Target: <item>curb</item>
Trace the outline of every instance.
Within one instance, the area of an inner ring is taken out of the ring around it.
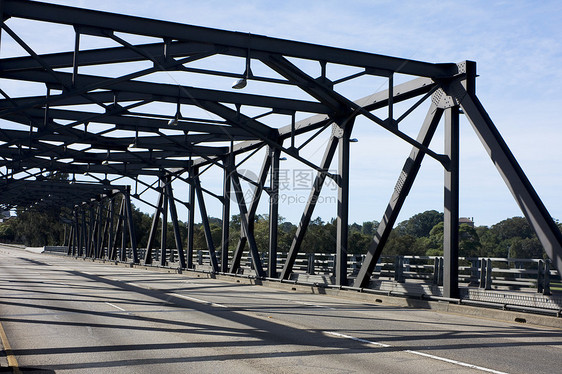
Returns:
[[[367,303],[375,305],[388,305],[421,309],[427,309],[439,312],[456,314],[474,317],[491,319],[516,324],[525,324],[562,329],[562,318],[538,314],[466,305],[445,301],[424,300],[422,296],[412,296],[404,295],[396,296],[380,294],[359,290],[342,289],[337,287],[324,287],[312,284],[308,285],[300,284],[293,281],[278,281],[240,276],[234,274],[230,275],[162,267],[144,265],[97,259],[68,257],[68,258],[105,264],[171,274],[178,274],[189,277],[213,279],[234,283],[263,286],[273,288],[304,293],[338,297]]]

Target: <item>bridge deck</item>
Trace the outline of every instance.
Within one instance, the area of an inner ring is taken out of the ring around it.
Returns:
[[[375,305],[321,295],[315,295],[174,274],[170,274],[77,261],[68,258],[42,255],[0,246],[2,260],[0,274],[0,316],[8,358],[23,368],[34,367],[59,373],[70,372],[139,373],[170,372],[227,373],[359,372],[422,373],[444,371],[467,372],[552,373],[559,366],[562,349],[562,330],[509,323],[445,313],[384,305]],[[4,356],[2,366],[8,365]]]

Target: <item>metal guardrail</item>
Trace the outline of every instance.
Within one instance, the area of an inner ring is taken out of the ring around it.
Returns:
[[[459,262],[459,281],[471,286],[475,286],[487,290],[494,288],[519,289],[533,289],[545,295],[551,295],[551,280],[560,280],[560,274],[550,266],[550,260],[482,257],[460,257]],[[391,280],[402,283],[409,279],[414,280],[419,280],[439,286],[443,286],[443,256],[381,256],[373,273],[373,278]],[[334,273],[335,265],[335,255],[328,253],[302,253],[297,256],[292,272],[330,276]],[[351,278],[356,275],[359,270],[364,259],[364,255],[348,255],[348,274]],[[201,250],[197,252],[197,264],[202,265],[210,265],[209,254]],[[252,272],[252,264],[247,251],[243,257],[242,265],[243,273]],[[284,262],[287,253],[280,253],[278,258],[279,270]],[[261,261],[266,264],[267,259],[266,254]]]
[[[560,281],[560,275],[554,270],[550,269],[549,261],[538,259],[488,258],[460,258],[459,265],[460,280],[473,287],[465,287],[463,296],[458,299],[449,299],[429,291],[443,282],[443,258],[439,256],[387,256],[380,259],[373,277],[378,283],[382,280],[386,287],[358,288],[350,286],[338,286],[333,283],[335,255],[327,253],[305,254],[298,255],[294,270],[296,277],[289,280],[267,277],[263,280],[326,288],[334,288],[353,291],[426,300],[436,300],[476,306],[551,315],[562,318],[562,298],[556,295],[550,296],[550,280]],[[196,253],[194,272],[213,273],[208,252],[201,250]],[[238,274],[216,273],[223,275],[247,278],[257,278],[252,268],[249,253],[245,252],[242,261],[243,266]],[[357,255],[348,255],[349,276],[353,277],[362,264],[363,256]],[[56,254],[66,254],[67,247],[44,247],[45,252]],[[166,268],[180,271],[179,262],[168,262]],[[279,271],[286,254],[279,254],[278,266]],[[138,249],[139,258],[144,258],[144,249]],[[155,250],[153,259],[158,260],[160,255]],[[127,249],[127,258],[132,258],[131,249]],[[515,289],[523,291],[514,293],[505,289]],[[172,250],[176,258],[178,251]],[[497,289],[493,291],[486,291],[493,287]],[[264,255],[263,262],[268,259]],[[418,287],[421,283],[423,290]]]
[[[496,288],[519,290],[532,289],[545,295],[551,295],[551,280],[560,282],[560,275],[556,270],[551,268],[550,260],[482,257],[460,257],[459,262],[459,281],[470,286],[476,286],[484,290],[489,290]],[[416,280],[439,286],[443,285],[443,256],[381,256],[373,273],[373,279],[391,280],[402,284],[408,280]],[[334,274],[336,257],[334,253],[299,253],[293,268],[293,273],[325,276],[324,279],[328,279]],[[351,254],[347,256],[348,274],[351,278],[357,274],[364,260],[364,255]],[[253,274],[253,265],[248,251],[242,255],[241,274]],[[210,265],[210,257],[208,251],[197,250],[195,261],[200,268]],[[44,251],[51,253],[67,254],[67,246],[45,246]],[[278,256],[278,270],[280,271],[287,255],[281,252]],[[178,257],[176,249],[168,249],[168,257],[173,259]],[[160,251],[153,251],[153,263],[159,263]],[[144,249],[138,249],[139,259],[144,257]],[[267,264],[267,253],[263,253],[261,261]],[[126,257],[132,258],[129,252]],[[174,262],[168,264],[173,267]]]

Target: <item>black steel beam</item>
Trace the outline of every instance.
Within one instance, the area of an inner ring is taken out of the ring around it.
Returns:
[[[222,203],[223,207],[222,212],[222,230],[221,234],[222,238],[221,243],[221,259],[220,264],[221,272],[227,273],[229,269],[228,260],[229,256],[230,222],[230,209],[231,187],[231,172],[234,168],[234,155],[231,153],[223,159],[224,166],[223,175],[223,190]]]
[[[269,156],[271,159],[269,197],[269,241],[268,264],[268,277],[273,278],[277,278],[278,274],[277,272],[278,232],[279,210],[279,178],[280,156],[280,150],[275,148],[269,148]]]
[[[174,233],[175,242],[177,251],[180,265],[181,268],[185,268],[186,266],[185,256],[183,248],[182,240],[180,231],[177,211],[176,207],[176,203],[173,195],[173,191],[171,183],[171,178],[168,178],[165,188],[167,193],[170,214],[172,221]]]
[[[429,92],[437,87],[434,81],[428,78],[417,78],[394,87],[394,103],[398,103]],[[333,121],[331,117],[326,115],[316,115],[296,122],[294,128],[294,134],[299,135],[319,129]],[[354,102],[356,105],[361,107],[368,111],[371,111],[382,108],[388,105],[389,97],[389,90],[385,90],[365,97]],[[259,141],[246,141],[234,145],[233,153],[236,155],[242,153],[252,150],[264,144]],[[291,137],[293,129],[293,125],[288,125],[278,129],[278,141],[285,140]],[[208,158],[198,158],[193,160],[194,165],[199,166],[204,166],[209,164],[215,158],[212,157]]]
[[[188,216],[187,251],[187,259],[186,264],[188,269],[193,269],[194,267],[193,261],[194,249],[195,210],[195,188],[196,188],[194,176],[198,175],[198,169],[191,166],[188,169],[188,180],[189,184],[188,199]]]
[[[371,275],[382,252],[402,207],[406,198],[410,191],[418,172],[425,154],[421,151],[414,147],[412,150],[403,167],[386,210],[375,235],[368,248],[365,258],[354,283],[354,287],[368,287]],[[439,108],[432,102],[417,138],[422,144],[429,145],[443,113],[443,109]]]
[[[342,128],[338,128],[338,173],[337,177],[338,193],[336,228],[336,255],[335,278],[337,285],[344,286],[348,286],[347,271],[348,238],[349,230],[349,192],[350,187],[349,183],[350,165],[350,138],[353,126],[353,122]]]
[[[265,277],[265,273],[261,261],[259,251],[256,244],[253,229],[253,224],[251,227],[250,221],[254,219],[251,217],[246,205],[243,193],[237,173],[233,172],[231,176],[234,191],[238,204],[240,212],[240,222],[244,237],[248,243],[250,250],[250,256],[257,276],[261,277]],[[240,257],[242,251],[238,248],[234,255],[235,258]],[[237,262],[233,258],[233,263]]]
[[[457,73],[457,64],[435,64],[374,54],[280,39],[238,32],[227,31],[143,18],[63,6],[32,1],[24,1],[4,0],[4,17],[15,17],[71,25],[79,25],[98,29],[177,40],[214,44],[242,50],[238,53],[245,53],[250,45],[252,50],[306,59],[374,69],[378,69],[406,74],[431,77],[449,77]]]
[[[444,181],[444,228],[443,249],[444,253],[443,288],[443,296],[450,298],[459,298],[458,278],[459,274],[458,270],[459,242],[459,108],[455,106],[445,109],[445,153],[450,159],[448,166],[445,170]]]
[[[450,86],[449,91],[454,94],[480,140],[529,223],[534,230],[545,251],[551,260],[553,265],[558,271],[562,271],[562,234],[517,161],[479,100],[470,90],[466,90],[462,83],[457,81]]]
[[[195,190],[195,194],[196,194],[204,231],[211,262],[211,266],[214,272],[219,272],[219,268],[215,247],[213,240],[210,226],[203,194],[199,177],[194,175],[193,179]]]
[[[152,252],[156,235],[158,224],[160,214],[162,210],[164,196],[164,192],[161,185],[160,187],[160,191],[158,199],[157,205],[152,221],[151,228],[149,232],[145,254],[144,261],[145,264],[152,264],[153,262],[152,256]]]
[[[28,99],[24,100],[22,107],[36,106],[37,101],[46,100],[53,106],[60,106],[69,101],[74,105],[83,104],[91,104],[92,100],[112,103],[115,94],[120,101],[130,101],[153,100],[161,102],[176,103],[191,105],[197,101],[207,101],[220,102],[240,105],[276,109],[328,114],[332,112],[330,108],[320,103],[310,101],[243,93],[200,88],[182,85],[181,86],[167,84],[137,81],[113,81],[113,78],[80,74],[80,86],[75,86],[78,90],[84,87],[95,87],[108,89],[112,92],[102,92],[89,94],[85,97],[69,97],[65,93],[58,96],[38,98],[36,102]],[[67,85],[72,85],[72,74],[60,72],[50,74],[40,70],[32,70],[19,72],[3,72],[3,78],[44,83],[51,85],[61,82]],[[9,106],[0,102],[0,108]]]
[[[293,266],[310,222],[315,207],[327,174],[319,172],[316,177],[309,197],[299,224],[290,248],[280,276],[283,279],[289,279],[292,272]],[[332,135],[329,141],[320,165],[321,168],[327,170],[331,163],[337,149],[338,142],[339,142],[338,138]]]
[[[167,264],[167,237],[168,215],[168,204],[169,196],[167,195],[166,184],[168,182],[166,176],[161,176],[161,185],[163,196],[163,205],[161,213],[162,213],[161,229],[160,234],[160,245],[161,243],[160,252],[160,266],[165,267]]]

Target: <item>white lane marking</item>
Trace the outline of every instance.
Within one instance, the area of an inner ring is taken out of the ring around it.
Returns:
[[[208,305],[224,308],[229,308],[226,306],[221,304],[215,303],[200,299],[188,296],[175,293],[172,293],[169,295],[185,299],[191,301]]]
[[[404,350],[400,352],[404,352],[429,358],[473,369],[496,374],[509,374],[504,372],[503,372],[479,366],[437,356],[421,352],[410,350]],[[350,339],[356,341],[387,348],[392,346],[385,344],[371,341],[335,332],[325,331],[324,334]]]
[[[228,308],[228,307],[222,304],[215,303],[208,301],[188,296],[175,293],[170,293],[169,295],[185,299],[191,301],[212,306],[224,308]],[[136,283],[128,282],[127,284],[137,287],[145,289],[149,289],[153,289]]]
[[[320,305],[313,304],[294,300],[286,299],[287,301],[299,304],[317,308],[321,308],[331,310],[336,310],[336,308]]]
[[[383,347],[390,347],[392,346],[382,343],[375,342],[347,335],[335,332],[325,332],[325,334],[331,335],[344,338],[350,339],[352,340],[361,342],[378,346]]]
[[[507,374],[507,373],[499,371],[478,366],[466,363],[437,356],[421,352],[409,350],[405,350],[404,353],[405,352],[425,357],[446,362],[462,366],[467,367],[478,370],[497,374]]]
[[[126,310],[120,307],[108,302],[105,302],[105,304],[106,304],[117,309],[121,311],[126,311]]]
[[[140,284],[135,283],[131,282],[123,281],[123,282],[132,286],[145,289],[152,289],[149,287],[140,285]],[[121,281],[123,280],[115,280],[117,281]]]

